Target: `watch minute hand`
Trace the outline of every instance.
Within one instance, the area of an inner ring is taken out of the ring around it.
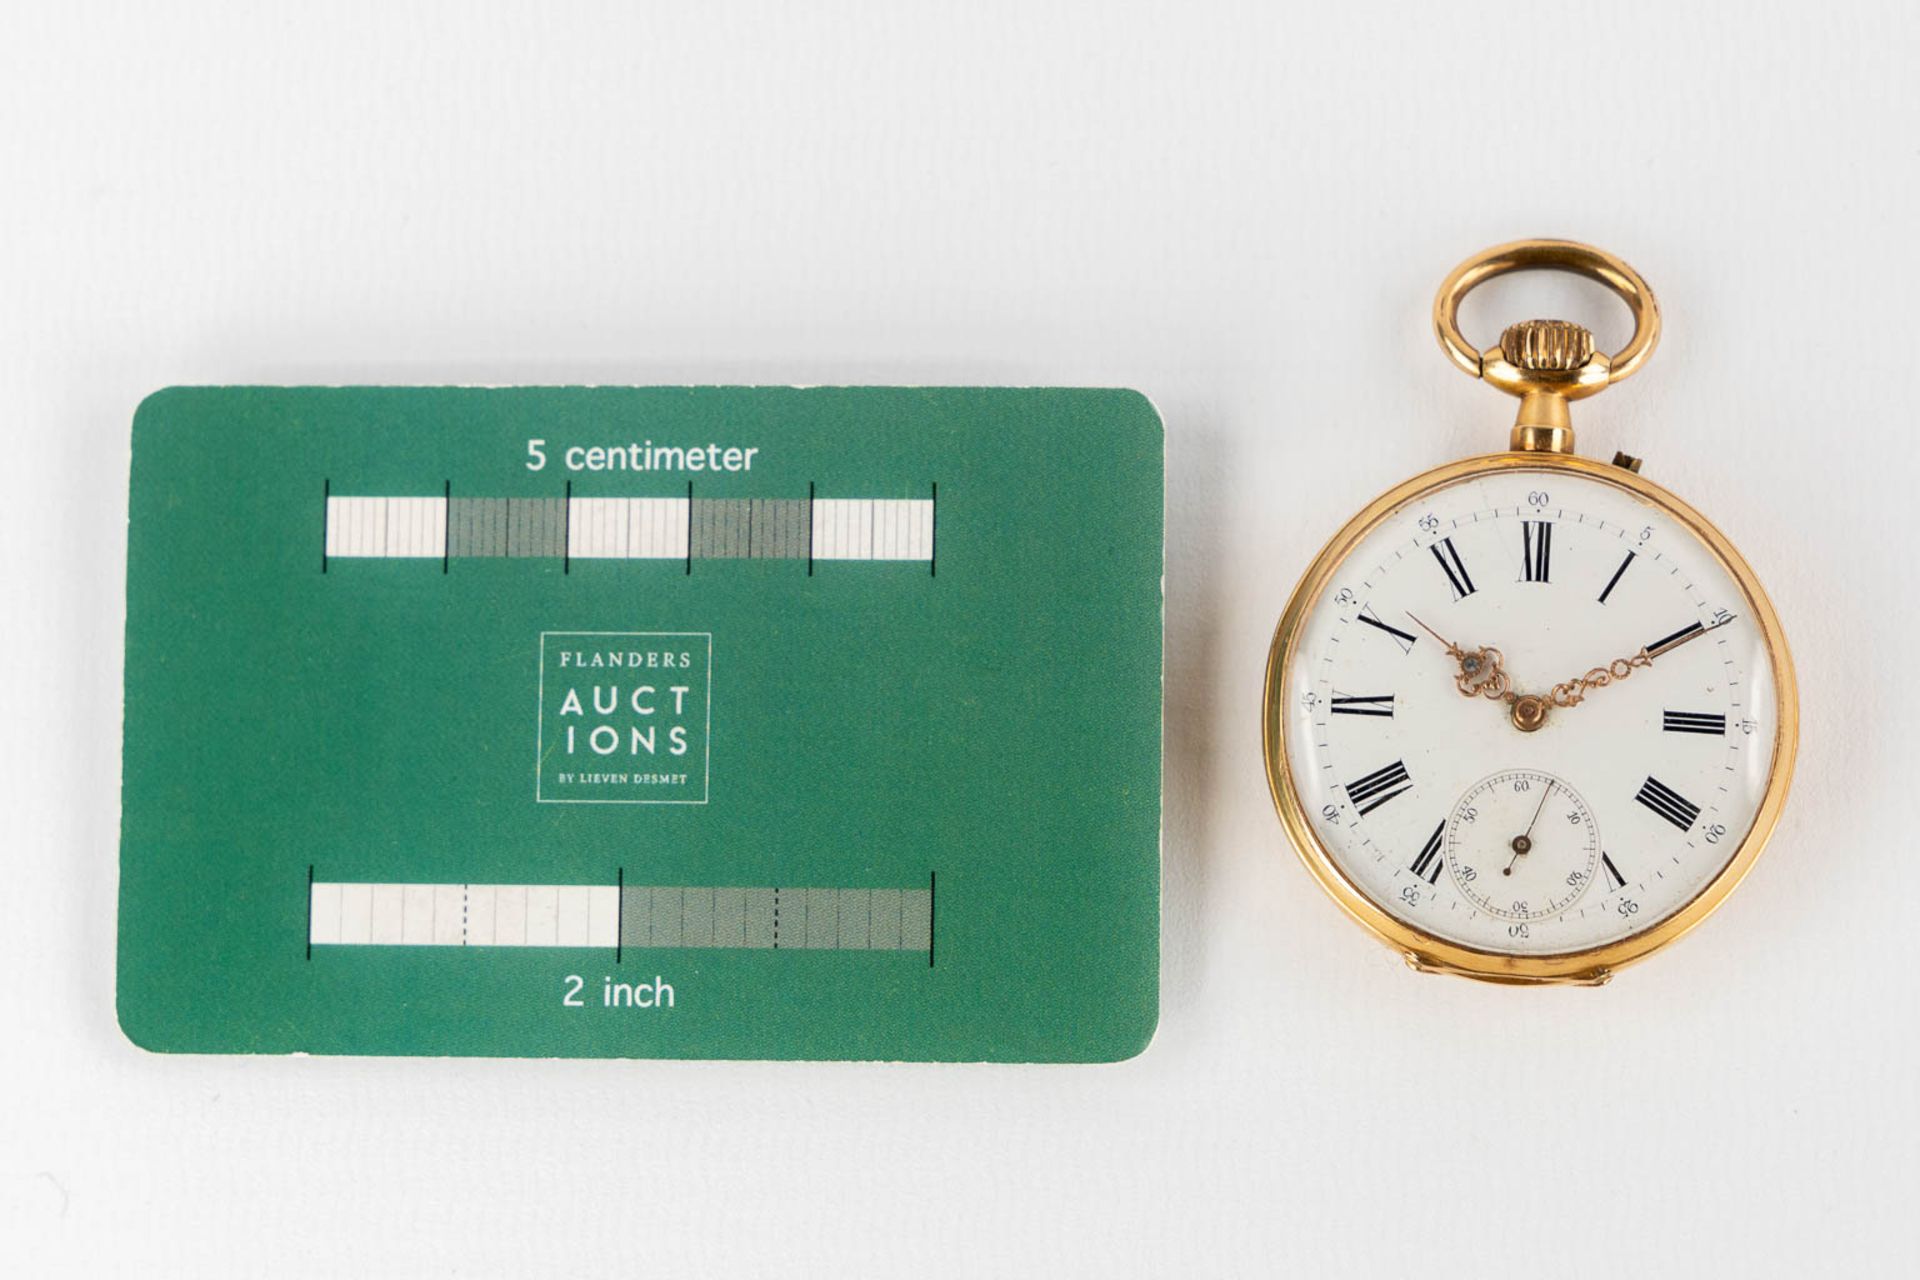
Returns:
[[[1641,649],[1629,657],[1616,659],[1606,666],[1593,668],[1584,675],[1554,686],[1548,696],[1555,707],[1571,707],[1583,701],[1590,691],[1627,678],[1636,668],[1652,666],[1655,658],[1664,656],[1695,639],[1734,621],[1738,615],[1727,614],[1706,625],[1696,623]]]
[[[1736,620],[1738,615],[1727,614],[1706,625],[1696,623],[1656,642],[1642,651],[1651,659],[1669,653],[1687,643]]]

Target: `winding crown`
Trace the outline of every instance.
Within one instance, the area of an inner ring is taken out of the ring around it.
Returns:
[[[1515,324],[1506,329],[1500,340],[1500,351],[1511,364],[1530,372],[1569,372],[1585,365],[1594,353],[1594,340],[1592,334],[1579,325],[1559,320],[1531,320]]]

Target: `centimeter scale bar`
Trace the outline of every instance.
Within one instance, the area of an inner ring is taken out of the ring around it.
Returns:
[[[767,499],[668,497],[568,497],[354,496],[329,493],[325,501],[325,554],[328,559],[370,558],[442,560],[473,557],[678,560],[744,558],[884,561],[932,561],[935,541],[935,499]]]
[[[924,888],[711,887],[610,885],[533,885],[310,882],[308,947],[368,945],[395,946],[606,948],[737,948],[933,952],[933,880]]]

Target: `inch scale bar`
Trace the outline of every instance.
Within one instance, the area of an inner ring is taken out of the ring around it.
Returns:
[[[933,955],[934,884],[913,888],[631,886],[623,882],[609,885],[536,885],[309,882],[308,946],[407,946],[581,948],[722,948],[893,951]]]
[[[333,494],[329,483],[325,491],[324,561],[351,558],[440,560],[468,558],[651,559],[686,561],[701,559],[794,559],[799,560],[934,561],[935,499],[822,498],[566,497],[510,498],[453,496],[451,490],[436,496],[362,496]]]

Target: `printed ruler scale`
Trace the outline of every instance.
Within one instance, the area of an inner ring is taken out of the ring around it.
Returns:
[[[393,946],[635,949],[643,948],[896,951],[934,956],[934,876],[921,888],[870,888],[691,886],[636,886],[623,883],[547,885],[309,882],[308,958],[316,947]]]
[[[621,497],[467,497],[446,492],[436,496],[337,495],[325,484],[323,568],[338,559],[405,559],[528,558],[692,561],[710,559],[788,559],[808,561],[934,561],[937,490],[926,499]]]

